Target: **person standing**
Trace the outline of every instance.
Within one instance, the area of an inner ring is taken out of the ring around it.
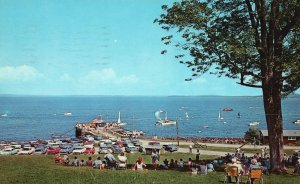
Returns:
[[[192,153],[192,145],[190,145],[189,148],[189,152]]]
[[[196,156],[196,163],[199,163],[200,157],[200,153],[199,149],[197,149]]]
[[[157,152],[154,148],[152,151],[151,157],[152,161],[152,164],[155,171],[157,168],[158,163],[159,159],[159,157]]]

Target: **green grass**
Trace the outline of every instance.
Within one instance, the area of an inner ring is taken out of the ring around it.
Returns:
[[[224,178],[224,172],[218,172],[204,176],[191,176],[188,172],[184,172],[173,170],[148,170],[139,172],[130,170],[100,170],[87,167],[70,167],[58,165],[54,163],[53,156],[21,156],[18,155],[14,156],[0,156],[0,184],[13,183],[31,183],[47,184],[62,183],[81,183],[102,183],[139,184],[170,183],[174,184],[179,183],[210,183],[214,184],[223,182]],[[264,176],[264,184],[279,184],[283,183],[288,184],[298,184],[300,180],[300,176],[291,174],[278,175],[273,174],[269,176]],[[186,160],[192,155],[179,153],[169,153],[162,155],[162,159],[166,158],[170,159],[171,158],[177,159],[182,158]],[[150,162],[150,155],[133,154],[128,155],[129,163],[133,163],[138,157],[142,156],[148,165]],[[206,159],[210,159],[212,156],[205,156],[201,156]],[[88,156],[79,156],[79,158],[87,159]],[[94,159],[97,155],[93,155]]]

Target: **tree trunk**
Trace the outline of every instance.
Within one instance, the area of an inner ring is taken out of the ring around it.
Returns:
[[[265,114],[267,125],[269,141],[270,155],[270,159],[271,169],[274,171],[281,172],[285,172],[286,170],[284,162],[283,135],[282,119],[281,98],[280,83],[275,82],[271,79],[272,80],[264,81],[263,84],[263,94]],[[275,77],[270,77],[273,78]]]

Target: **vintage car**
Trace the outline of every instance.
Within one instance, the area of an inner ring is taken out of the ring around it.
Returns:
[[[87,149],[83,146],[75,146],[72,152],[74,154],[83,154],[86,150]]]
[[[123,152],[122,148],[120,146],[116,145],[112,145],[112,147],[111,148],[113,153],[115,154],[119,154]]]
[[[165,150],[171,152],[178,151],[178,147],[176,145],[170,144],[171,145],[166,145],[164,148]]]
[[[6,148],[1,151],[0,150],[0,155],[13,155],[18,153],[18,150],[13,148],[14,147],[8,147]]]
[[[85,149],[84,154],[94,154],[95,152],[95,148],[94,147],[92,148],[86,148],[86,151]]]
[[[73,145],[69,144],[63,144],[59,147],[61,148],[60,153],[63,154],[69,154],[73,152]]]
[[[35,152],[35,148],[33,147],[26,146],[22,148],[18,153],[20,155],[29,155],[34,153]]]
[[[47,150],[47,154],[56,154],[60,152],[61,148],[59,147],[52,147],[50,146]]]
[[[129,144],[125,147],[125,151],[129,153],[135,152],[139,152],[139,147],[137,147],[130,143],[131,144]]]
[[[34,154],[45,154],[47,151],[46,147],[43,145],[37,145],[37,148],[36,146]]]

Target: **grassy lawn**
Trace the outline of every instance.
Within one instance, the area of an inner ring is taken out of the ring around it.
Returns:
[[[139,172],[130,170],[100,170],[87,167],[70,167],[58,165],[54,163],[53,156],[47,156],[43,155],[39,156],[21,156],[18,155],[14,156],[0,156],[0,184],[13,183],[43,183],[41,184],[66,183],[102,183],[139,184],[170,183],[174,184],[179,183],[210,183],[214,184],[219,183],[223,183],[224,177],[224,172],[219,172],[209,174],[205,176],[191,176],[188,171],[164,170],[148,170]],[[279,175],[273,174],[269,176],[264,176],[264,183],[267,184],[298,184],[300,180],[300,176],[291,174]],[[167,154],[162,155],[162,159],[166,158],[170,160],[172,158],[177,159],[182,158],[186,161],[192,155],[177,153]],[[150,155],[133,154],[128,155],[129,163],[133,163],[138,157],[142,156],[148,165],[150,162]],[[203,158],[208,159],[212,158],[212,156],[203,156]],[[87,159],[88,156],[79,156],[79,158]],[[97,154],[92,157],[97,157]],[[72,160],[73,156],[70,157]]]

